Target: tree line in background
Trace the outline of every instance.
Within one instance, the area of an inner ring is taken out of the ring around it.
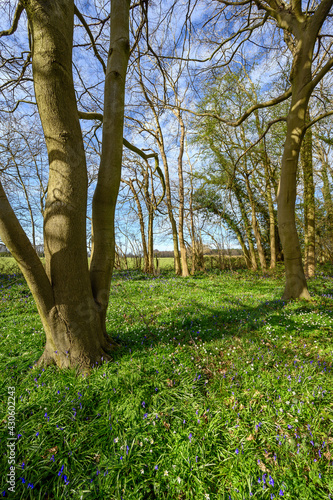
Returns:
[[[186,277],[203,268],[207,245],[223,254],[237,241],[248,269],[266,272],[283,260],[286,273],[285,299],[310,298],[305,279],[314,275],[316,263],[333,259],[332,148],[332,0],[313,1],[305,5],[298,1],[267,0],[215,1],[195,0],[155,5],[148,0],[86,1],[60,0],[48,4],[38,0],[5,1],[1,6],[2,14],[0,84],[1,97],[0,184],[0,237],[19,264],[33,294],[48,338],[40,363],[86,367],[116,347],[106,332],[105,320],[113,269],[128,252],[142,257],[144,273],[155,274],[154,248],[164,235],[172,241],[175,274]],[[35,252],[43,237],[45,269]],[[88,266],[87,243],[92,256]]]

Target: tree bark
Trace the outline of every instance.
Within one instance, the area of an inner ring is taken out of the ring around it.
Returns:
[[[93,217],[94,241],[92,263],[89,276],[86,241],[87,171],[81,130],[77,110],[72,71],[72,60],[74,0],[58,0],[51,2],[39,0],[27,0],[22,3],[26,9],[32,40],[32,67],[36,99],[45,137],[49,161],[49,182],[44,214],[44,234],[45,270],[11,208],[1,185],[0,188],[0,236],[18,262],[35,299],[46,335],[46,346],[38,364],[56,364],[61,367],[77,366],[79,370],[88,371],[95,363],[110,359],[108,352],[115,346],[106,335],[105,317],[114,258],[114,233],[113,218],[120,178],[123,135],[124,86],[129,50],[129,0],[112,0],[110,49],[105,87],[105,102],[103,132],[103,147],[100,171],[94,198]]]
[[[305,275],[312,278],[315,274],[315,262],[316,264],[315,254],[315,199],[313,173],[312,148],[312,132],[310,128],[306,133],[302,143],[301,152],[301,163],[303,171],[304,193],[304,220],[305,252],[304,265]],[[309,113],[307,110],[307,117],[306,122],[310,121]]]
[[[93,296],[99,310],[100,320],[104,333],[106,314],[109,298],[110,285],[114,263],[115,245],[114,220],[115,210],[121,177],[121,170],[123,143],[124,104],[125,94],[125,83],[129,54],[129,12],[130,0],[111,0],[111,28],[110,45],[105,78],[103,125],[102,150],[101,159],[96,188],[93,198],[92,209],[92,254],[90,266],[90,276]]]
[[[251,262],[251,267],[253,271],[256,271],[258,267],[257,264],[255,252],[252,237],[250,226],[250,225],[244,204],[239,192],[239,191],[236,184],[235,187],[235,195],[237,199],[240,209],[240,210],[244,225],[246,237],[248,242],[249,250],[249,254]]]
[[[295,214],[296,188],[296,177],[298,160],[304,132],[305,117],[309,98],[304,92],[298,91],[297,84],[293,93],[292,100],[287,120],[287,128],[286,139],[283,154],[282,161],[280,182],[278,192],[278,218],[279,232],[284,253],[284,257],[286,276],[286,281],[284,293],[282,298],[287,300],[291,299],[300,298],[310,299],[302,263],[302,258],[299,240],[296,227]]]
[[[179,242],[181,258],[181,264],[182,276],[185,277],[189,276],[189,273],[187,261],[187,255],[184,237],[184,192],[183,169],[183,156],[184,152],[185,130],[185,126],[179,109],[175,113],[178,119],[181,131],[180,136],[180,145],[178,161],[178,168],[179,190],[179,223],[178,228]]]
[[[250,205],[251,209],[251,215],[252,227],[255,238],[256,241],[260,264],[263,272],[265,272],[267,268],[265,256],[261,240],[261,236],[256,216],[256,211],[251,187],[249,181],[249,176],[250,175],[246,174],[245,179],[247,190]]]
[[[138,195],[134,187],[132,179],[128,180],[130,181],[123,181],[128,184],[132,192],[135,201],[137,206],[139,220],[143,251],[144,263],[144,268],[142,272],[147,273],[149,269],[149,263],[147,247],[147,243],[145,233],[145,227],[143,214],[142,209]]]
[[[0,190],[1,216],[0,233],[7,246],[17,260],[35,299],[46,335],[46,346],[39,363],[47,364],[56,363],[59,367],[76,366],[85,370],[105,355],[106,344],[96,310],[90,306],[93,302],[89,277],[86,242],[87,171],[81,131],[77,112],[72,73],[72,50],[74,2],[69,0],[61,0],[46,3],[39,0],[24,1],[32,38],[32,66],[36,99],[45,137],[49,161],[49,175],[48,192],[44,215],[44,234],[45,270],[10,207],[4,191]]]

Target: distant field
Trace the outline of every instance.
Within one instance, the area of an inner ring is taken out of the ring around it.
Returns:
[[[0,274],[16,274],[21,272],[18,265],[13,257],[0,257]],[[170,270],[174,269],[174,261],[172,257],[164,257],[159,259],[159,266],[161,270]],[[218,267],[218,258],[215,256],[205,256],[205,265],[207,269],[214,267]],[[232,268],[239,268],[244,266],[244,261],[243,257],[237,256],[231,257]],[[127,264],[129,269],[134,269],[137,267],[136,258],[127,258]],[[225,255],[225,264],[226,268],[229,268],[229,257]],[[121,259],[122,269],[126,269],[124,259]],[[143,268],[143,258],[141,261],[141,265]],[[192,262],[189,259],[189,268]],[[44,257],[40,260],[44,261]],[[156,259],[155,262],[156,265]]]

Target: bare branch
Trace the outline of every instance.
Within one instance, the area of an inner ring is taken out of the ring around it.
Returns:
[[[74,6],[74,12],[75,14],[81,22],[85,29],[88,35],[91,42],[92,47],[96,57],[100,62],[103,68],[104,73],[106,73],[106,67],[105,63],[99,53],[96,46],[95,40],[91,31],[88,25],[83,16],[75,5]]]
[[[269,122],[267,125],[266,129],[263,133],[258,139],[258,140],[246,149],[236,161],[234,167],[235,169],[237,165],[242,158],[254,147],[264,138],[273,124],[283,121],[287,121],[287,118],[285,117],[280,117]]]
[[[313,79],[310,83],[311,85],[311,87],[313,90],[320,81],[332,67],[333,65],[333,57],[331,57],[327,62],[321,69]]]
[[[24,8],[20,1],[19,2],[15,12],[13,22],[11,27],[9,30],[5,30],[1,32],[0,33],[0,38],[3,36],[8,36],[12,34],[16,31],[21,15],[24,9]]]
[[[333,115],[333,110],[330,111],[325,113],[323,113],[320,115],[319,115],[306,125],[304,128],[306,130],[312,126],[319,121],[329,116]]]
[[[189,109],[178,107],[176,108],[182,111],[188,112],[196,116],[205,117],[210,117],[215,119],[230,126],[235,127],[239,126],[242,122],[246,120],[255,110],[273,106],[282,102],[288,99],[293,93],[290,87],[288,90],[279,96],[263,103],[258,103],[250,107],[238,120],[234,121],[229,121],[222,118],[218,115],[213,113],[203,112],[205,113],[197,113]],[[168,105],[164,103],[165,106],[171,109],[175,106],[168,104]]]
[[[141,150],[132,144],[124,138],[123,139],[123,145],[128,149],[137,154],[142,158],[146,160],[150,158],[155,158],[157,157],[157,153],[146,154]],[[103,122],[103,116],[101,113],[95,112],[90,112],[78,111],[79,118],[89,120],[97,120]]]

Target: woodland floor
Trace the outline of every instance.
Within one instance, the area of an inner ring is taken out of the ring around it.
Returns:
[[[333,499],[333,380],[332,371],[333,349],[333,267],[318,268],[317,276],[308,282],[312,301],[285,303],[279,299],[283,289],[283,270],[266,277],[244,271],[212,271],[188,278],[178,278],[168,271],[153,279],[137,271],[116,272],[113,280],[108,317],[108,331],[123,346],[115,353],[114,361],[94,369],[89,377],[76,377],[74,371],[59,372],[53,366],[44,371],[31,368],[42,353],[45,337],[34,302],[21,274],[0,274],[0,368],[1,374],[0,413],[1,473],[0,494],[11,499],[121,499],[125,500],[156,499],[228,499],[236,500],[284,498],[293,499]],[[9,470],[7,445],[9,417],[7,404],[11,393],[15,395],[16,493],[9,492],[6,474]]]

